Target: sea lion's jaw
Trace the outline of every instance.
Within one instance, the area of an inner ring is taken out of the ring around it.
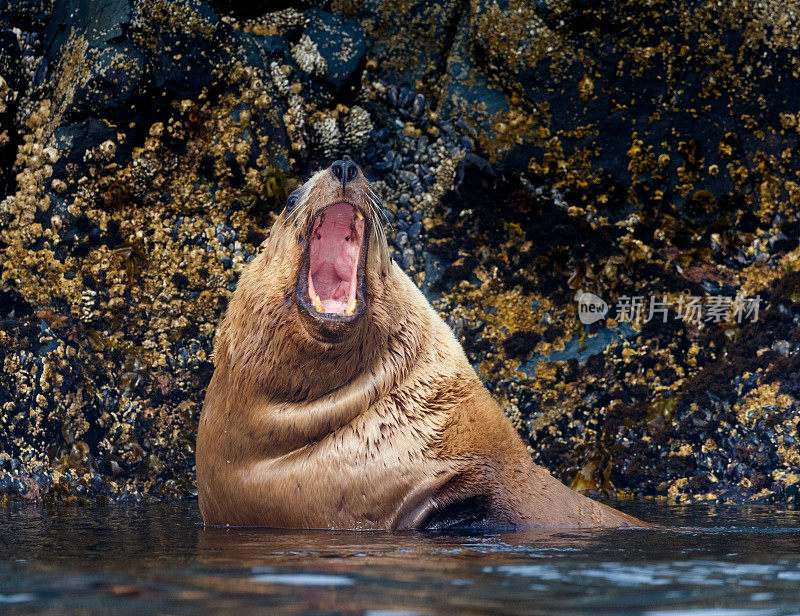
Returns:
[[[326,339],[337,339],[362,316],[366,306],[365,279],[365,268],[370,226],[369,219],[361,209],[347,201],[338,201],[321,209],[313,217],[305,234],[305,248],[296,288],[297,303],[304,316],[316,324],[315,329]]]

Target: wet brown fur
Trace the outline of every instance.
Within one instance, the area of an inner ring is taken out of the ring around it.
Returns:
[[[481,508],[473,522],[488,526],[545,527],[627,526],[645,524],[575,493],[533,463],[518,433],[480,382],[454,335],[403,271],[390,260],[369,188],[362,174],[344,189],[326,169],[309,180],[302,201],[291,214],[283,213],[276,222],[262,252],[244,271],[221,328],[214,374],[206,395],[197,442],[197,471],[200,508],[205,523],[301,528],[398,529],[423,527],[462,503],[468,517],[472,502]],[[344,198],[365,212],[369,224],[365,278],[367,302],[362,315],[351,324],[338,329],[333,339],[325,326],[299,308],[295,292],[311,219],[326,206]]]

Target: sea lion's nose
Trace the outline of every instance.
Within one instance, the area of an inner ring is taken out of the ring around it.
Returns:
[[[330,168],[331,172],[343,186],[352,181],[358,176],[358,167],[354,162],[350,161],[338,160],[333,163]]]

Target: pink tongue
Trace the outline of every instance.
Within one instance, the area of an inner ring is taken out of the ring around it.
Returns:
[[[313,305],[318,296],[324,312],[340,314],[344,312],[355,295],[358,258],[363,236],[364,222],[354,217],[354,210],[349,204],[341,203],[329,207],[317,217],[314,224],[310,250],[309,285],[309,299]]]

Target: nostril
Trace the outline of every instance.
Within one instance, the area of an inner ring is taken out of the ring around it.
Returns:
[[[346,172],[347,182],[353,181],[356,177],[358,173],[358,168],[354,163],[350,162],[347,166]]]
[[[341,182],[344,177],[344,165],[343,161],[335,161],[331,166],[331,171],[336,178]]]

